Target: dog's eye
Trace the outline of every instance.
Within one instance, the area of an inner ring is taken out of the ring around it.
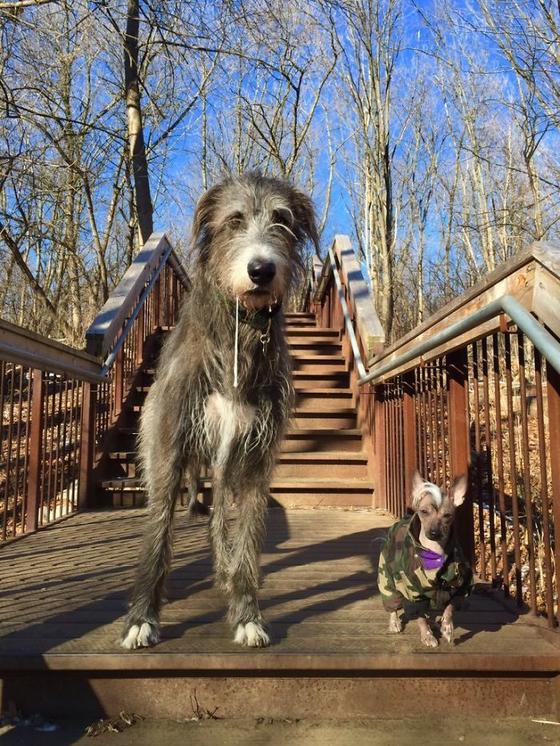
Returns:
[[[273,210],[271,217],[273,223],[282,225],[287,226],[291,226],[292,222],[292,218],[290,212],[286,210]]]
[[[228,225],[232,227],[238,227],[243,223],[244,219],[243,213],[239,212],[235,212],[228,216],[227,221]]]
[[[429,511],[425,509],[421,509],[420,512],[421,514],[426,516],[427,515],[429,514]]]
[[[451,513],[444,513],[442,518],[449,519],[453,516],[452,515]]]

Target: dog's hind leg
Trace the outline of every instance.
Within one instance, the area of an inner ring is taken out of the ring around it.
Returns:
[[[173,520],[175,506],[180,487],[183,469],[183,458],[179,438],[170,436],[172,423],[165,417],[148,417],[153,408],[153,399],[146,407],[146,414],[143,418],[139,447],[141,460],[144,466],[144,475],[149,507],[146,529],[129,610],[125,622],[125,628],[121,644],[128,649],[149,646],[159,641],[159,616],[165,579],[169,569],[172,554]]]
[[[229,573],[229,602],[228,617],[235,629],[235,643],[251,647],[264,647],[270,643],[260,611],[257,598],[260,576],[259,559],[264,533],[269,491],[257,488],[247,492],[244,496],[240,505],[235,541],[233,548]]]
[[[391,611],[389,621],[389,628],[388,630],[390,633],[397,634],[402,632],[402,621],[399,616],[397,611]]]
[[[200,468],[198,464],[194,461],[185,469],[185,480],[188,496],[188,509],[190,518],[197,516],[208,516],[210,512],[209,508],[204,504],[198,500]]]

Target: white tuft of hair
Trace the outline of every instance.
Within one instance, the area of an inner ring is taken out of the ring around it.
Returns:
[[[421,476],[417,470],[413,475],[412,494],[412,508],[415,510],[418,506],[421,499],[425,494],[429,494],[437,508],[441,507],[443,500],[441,489],[433,483],[425,481]]]
[[[438,508],[441,507],[443,499],[442,494],[440,488],[436,485],[429,482],[425,482],[423,486],[423,494],[429,493],[434,503]]]

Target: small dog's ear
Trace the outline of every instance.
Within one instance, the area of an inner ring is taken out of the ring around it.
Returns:
[[[417,469],[414,472],[412,479],[412,491],[411,500],[412,508],[415,510],[424,491],[425,480],[422,477]]]
[[[463,474],[455,479],[452,484],[449,491],[449,495],[455,507],[457,507],[463,504],[468,488],[468,474]]]
[[[211,237],[211,233],[210,224],[216,204],[223,188],[223,184],[219,183],[208,190],[199,198],[195,210],[192,223],[192,233],[191,244],[194,250],[198,250],[201,258],[204,256],[204,248],[208,243]]]
[[[309,239],[314,246],[317,256],[320,256],[319,240],[319,236],[317,228],[314,208],[311,200],[308,195],[298,189],[292,188],[291,193],[291,209],[294,216],[294,232],[299,243]]]

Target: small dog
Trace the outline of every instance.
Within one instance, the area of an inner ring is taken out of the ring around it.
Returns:
[[[442,612],[441,625],[441,636],[452,645],[454,640],[454,627],[453,620],[454,604],[470,592],[472,585],[472,571],[464,556],[453,531],[453,523],[456,508],[464,502],[468,484],[468,475],[463,475],[455,480],[448,491],[424,480],[416,470],[413,477],[412,504],[414,514],[394,524],[390,529],[379,559],[378,584],[384,608],[390,613],[389,632],[399,634],[402,630],[402,621],[398,614],[399,609],[404,609],[406,619],[417,619],[422,643],[428,647],[438,647],[438,642],[431,629],[428,619],[430,611]]]
[[[177,324],[164,343],[154,381],[147,396],[141,417],[138,447],[142,476],[149,503],[148,523],[122,642],[127,650],[152,645],[159,640],[159,621],[164,582],[171,562],[173,513],[184,479],[189,493],[191,513],[197,510],[198,480],[202,470],[212,468],[213,508],[210,526],[216,583],[226,594],[229,618],[238,644],[258,647],[270,644],[258,603],[259,558],[264,532],[270,481],[276,453],[293,401],[290,361],[284,333],[282,303],[303,271],[303,249],[308,241],[319,247],[313,206],[309,197],[285,181],[251,173],[216,184],[200,198],[194,215],[192,283]],[[228,502],[236,501],[238,520],[232,527],[226,512]]]

